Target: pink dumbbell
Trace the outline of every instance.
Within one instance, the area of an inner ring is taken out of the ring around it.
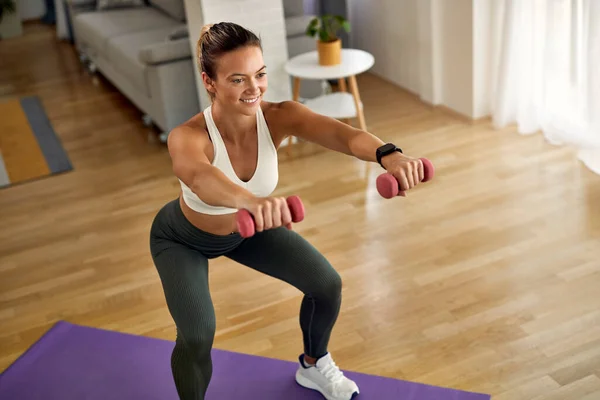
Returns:
[[[399,184],[396,178],[391,174],[386,172],[378,176],[376,183],[377,189],[380,195],[385,198],[389,199],[399,195],[400,191]],[[426,182],[432,179],[434,175],[434,167],[432,163],[428,159],[424,158],[420,158],[423,164],[424,170],[424,178],[421,182]]]
[[[236,219],[237,228],[241,236],[246,238],[253,236],[256,232],[254,219],[251,213],[248,210],[242,209],[237,212]],[[304,218],[305,209],[302,202],[298,196],[291,196],[286,199],[291,213],[293,223],[301,222]],[[290,230],[292,225],[287,225]]]

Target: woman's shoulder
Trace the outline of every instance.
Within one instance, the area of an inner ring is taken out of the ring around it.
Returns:
[[[169,134],[169,136],[184,138],[191,135],[192,137],[204,136],[204,134],[208,135],[208,131],[204,114],[201,112],[196,114],[189,119],[183,122],[177,126],[173,128]]]
[[[168,136],[167,145],[170,150],[177,151],[177,149],[182,149],[186,147],[190,147],[201,148],[205,150],[210,143],[210,138],[203,113],[198,113],[186,121],[183,122],[171,130]]]
[[[268,124],[276,129],[285,131],[290,129],[296,124],[299,117],[301,116],[304,105],[296,101],[290,100],[286,100],[288,101],[274,102],[263,101],[261,107],[266,120]]]
[[[293,101],[269,102],[263,100],[261,104],[262,111],[273,141],[277,148],[285,138],[294,134],[294,119],[296,105],[292,103],[301,104]]]
[[[277,102],[273,102],[262,100],[261,107],[265,115],[268,114],[277,116],[281,116],[281,114],[297,112],[303,105],[299,101],[288,100]]]

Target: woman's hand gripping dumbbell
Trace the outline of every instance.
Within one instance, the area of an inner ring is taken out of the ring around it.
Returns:
[[[238,211],[236,217],[236,222],[238,231],[242,237],[247,238],[253,236],[256,232],[283,226],[291,230],[291,222],[297,223],[303,220],[305,211],[303,204],[298,196],[291,196],[286,199],[278,198],[256,198],[243,208]]]
[[[391,172],[386,172],[380,175],[379,175],[376,181],[377,190],[382,197],[389,199],[399,195],[405,195],[396,177]],[[423,166],[423,178],[420,182],[426,182],[432,179],[434,175],[434,166],[427,158],[419,158]]]

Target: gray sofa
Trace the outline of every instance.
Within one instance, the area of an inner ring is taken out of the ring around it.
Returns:
[[[149,126],[152,122],[165,132],[167,132],[199,111],[199,102],[197,94],[190,44],[188,36],[183,0],[148,0],[149,5],[144,4],[143,0],[139,0],[139,5],[133,4],[127,7],[117,6],[101,8],[97,5],[87,11],[81,10],[74,15],[72,20],[75,45],[83,61],[89,62],[92,72],[98,70],[141,110],[145,113],[144,120]],[[107,0],[98,0],[98,4]]]
[[[166,134],[173,128],[200,111],[194,70],[197,66],[193,59],[187,27],[183,0],[67,0],[69,4],[69,18],[73,32],[73,40],[82,62],[86,63],[92,72],[99,71],[141,110],[145,113],[142,120],[149,125],[153,123],[163,131],[161,138],[166,140]],[[316,49],[315,39],[307,37],[304,32],[312,15],[304,15],[303,1],[299,0],[283,0],[288,49],[289,57]],[[322,81],[302,81],[300,96],[304,98],[312,98],[322,93]]]

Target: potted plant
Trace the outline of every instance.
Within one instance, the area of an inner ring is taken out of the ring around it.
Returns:
[[[0,0],[0,24],[1,24],[4,16],[16,13],[16,4],[14,0]],[[0,26],[0,40],[2,40],[2,33],[6,34],[7,28],[10,35],[12,28],[11,26],[5,27]]]
[[[343,16],[337,15],[334,16],[326,14],[312,19],[307,26],[306,33],[308,36],[317,38],[317,45],[319,64],[328,66],[331,65],[336,65],[341,63],[341,39],[337,33],[342,29],[347,32],[350,32],[350,24]]]
[[[4,13],[11,14],[16,12],[16,5],[14,0],[0,0],[0,21],[1,23]]]

